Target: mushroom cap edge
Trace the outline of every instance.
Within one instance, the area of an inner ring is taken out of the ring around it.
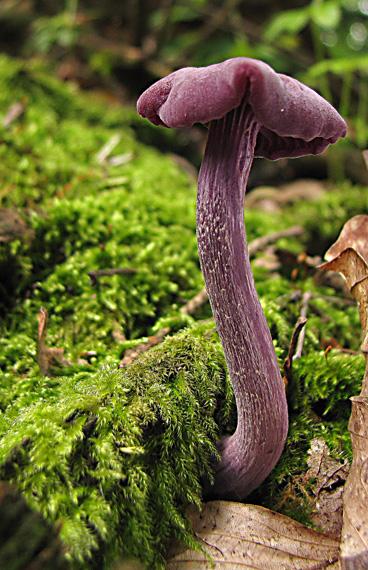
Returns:
[[[205,67],[186,67],[172,73],[152,85],[138,98],[137,107],[138,113],[155,124],[173,128],[189,127],[198,122],[206,124],[213,120],[219,119],[238,106],[246,99],[260,125],[255,151],[255,156],[267,158],[273,160],[286,157],[295,157],[320,153],[330,144],[345,136],[347,128],[344,120],[333,106],[312,89],[293,78],[277,73],[267,64],[258,60],[242,57],[238,57]]]

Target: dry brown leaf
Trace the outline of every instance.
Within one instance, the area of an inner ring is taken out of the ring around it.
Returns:
[[[319,267],[324,270],[331,271],[340,272],[345,278],[351,293],[358,304],[359,313],[363,332],[363,340],[367,334],[367,303],[366,292],[367,290],[368,268],[367,264],[361,255],[352,247],[348,247],[338,254],[338,256]],[[364,340],[361,348],[364,353],[368,347],[368,343]]]
[[[259,506],[223,501],[214,501],[205,504],[202,511],[192,510],[190,517],[196,536],[213,560],[213,564],[204,553],[178,547],[169,554],[166,570],[203,570],[207,569],[222,570],[315,570],[319,569],[338,570],[339,542],[329,535],[306,527],[292,519]]]
[[[343,524],[341,546],[341,570],[366,570],[368,566],[368,449],[368,398],[364,396],[352,397],[352,411],[349,426],[353,449],[353,461],[350,473],[345,486],[343,498]]]
[[[348,222],[344,227],[338,240],[330,249],[325,256],[332,259],[323,265],[322,269],[337,271],[343,274],[358,305],[363,334],[361,349],[366,359],[366,368],[360,395],[352,398],[352,411],[349,423],[349,430],[351,437],[353,453],[353,463],[345,486],[343,498],[343,524],[341,544],[341,570],[362,570],[368,568],[368,517],[367,513],[368,499],[368,266],[365,260],[368,256],[367,238],[368,234],[368,216],[357,216]],[[335,253],[336,257],[331,258]]]
[[[346,222],[336,242],[328,250],[325,255],[325,259],[329,261],[335,258],[347,248],[352,248],[357,252],[368,262],[368,215],[357,215]]]
[[[324,439],[319,437],[312,439],[308,453],[309,455],[307,462],[309,468],[303,479],[304,484],[310,482],[314,504],[314,512],[310,518],[314,526],[334,536],[336,540],[340,540],[342,524],[343,508],[342,497],[345,483],[349,470],[349,466],[348,462],[342,463],[330,455],[330,451]]]

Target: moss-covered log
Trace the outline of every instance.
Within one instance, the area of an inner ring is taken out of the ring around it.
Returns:
[[[79,373],[49,385],[48,399],[22,409],[11,427],[9,414],[0,443],[0,478],[14,483],[32,505],[52,521],[61,523],[60,536],[66,546],[74,568],[100,569],[120,554],[140,558],[151,568],[162,566],[166,545],[176,537],[190,544],[195,543],[185,517],[185,509],[191,503],[201,504],[201,478],[211,476],[211,462],[216,455],[215,443],[221,427],[231,429],[232,392],[227,381],[223,355],[217,335],[206,324],[167,340],[132,364],[124,371],[108,367],[99,374]]]

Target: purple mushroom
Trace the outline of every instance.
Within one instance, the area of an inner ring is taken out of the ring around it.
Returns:
[[[238,420],[235,434],[221,438],[219,445],[221,460],[215,466],[215,483],[205,489],[205,497],[241,500],[260,484],[276,464],[284,447],[288,426],[288,418],[286,396],[270,332],[256,292],[248,254],[244,218],[244,199],[248,177],[254,156],[276,159],[322,153],[327,146],[346,134],[346,124],[334,108],[314,91],[292,78],[277,73],[265,63],[247,58],[235,58],[203,68],[183,68],[158,81],[142,94],[137,103],[138,112],[154,124],[174,128],[189,127],[198,122],[208,124],[208,137],[198,182],[197,211],[197,233],[200,262],[217,329],[220,336],[237,405]]]

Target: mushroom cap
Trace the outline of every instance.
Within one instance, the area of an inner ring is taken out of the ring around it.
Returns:
[[[277,73],[266,63],[245,57],[239,57],[201,68],[187,67],[174,72],[154,84],[141,95],[137,104],[138,113],[148,119],[154,124],[175,128],[189,127],[198,122],[207,124],[212,120],[221,118],[242,103],[244,98],[249,104],[260,127],[255,149],[255,156],[267,158],[273,160],[288,157],[298,157],[310,154],[319,154],[330,144],[345,136],[347,128],[344,120],[330,104],[313,90],[293,78]]]

